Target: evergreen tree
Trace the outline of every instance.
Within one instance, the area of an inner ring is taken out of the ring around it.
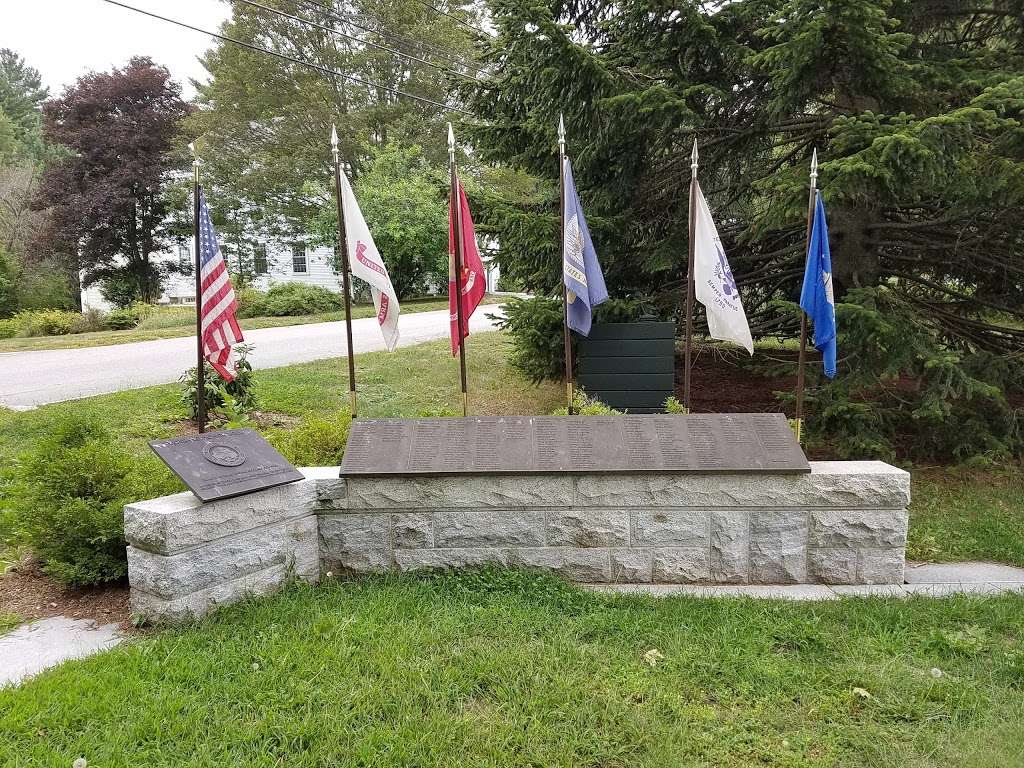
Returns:
[[[482,86],[462,90],[484,122],[475,133],[484,158],[526,170],[541,180],[532,200],[489,200],[484,223],[500,237],[502,271],[543,292],[559,284],[555,127],[564,110],[576,177],[613,295],[645,291],[677,304],[684,285],[690,148],[695,137],[700,145],[700,179],[713,207],[755,334],[792,333],[798,315],[780,312],[775,300],[796,298],[802,272],[809,159],[815,147],[821,160],[819,184],[828,206],[837,297],[855,288],[885,285],[954,347],[1019,354],[1024,334],[1013,327],[1024,321],[1024,22],[1022,0],[962,4],[941,0],[743,0],[726,4],[639,2],[490,0],[490,11],[497,34],[482,54],[489,76]]]

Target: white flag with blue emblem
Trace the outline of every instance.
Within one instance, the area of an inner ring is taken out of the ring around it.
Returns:
[[[753,342],[739,293],[708,206],[699,185],[695,182],[696,196],[696,212],[694,270],[695,298],[705,306],[710,335],[715,339],[733,342],[747,349],[753,355]]]

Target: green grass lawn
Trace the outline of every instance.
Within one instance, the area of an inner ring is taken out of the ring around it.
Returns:
[[[943,561],[970,560],[993,560],[1024,566],[1024,466],[1018,465],[995,470],[938,469],[912,470],[912,497],[908,555],[912,559]]]
[[[859,599],[810,604],[728,599],[593,596],[553,579],[516,572],[472,572],[430,579],[378,579],[312,588],[297,585],[278,597],[229,608],[198,626],[161,634],[46,673],[16,690],[0,690],[0,764],[65,768],[82,755],[90,766],[527,766],[562,767],[714,766],[974,768],[1024,765],[1024,613],[1019,596],[897,600]]]
[[[160,309],[154,316],[144,320],[138,328],[120,331],[101,331],[67,335],[4,339],[0,340],[0,352],[8,352],[80,348],[128,343],[186,336],[194,333],[194,310]],[[344,312],[331,312],[300,316],[242,318],[239,323],[244,330],[338,321],[344,321]],[[407,314],[447,309],[448,298],[409,299],[401,304],[402,312]],[[376,314],[373,305],[362,304],[353,307],[353,319],[372,317]],[[485,304],[500,302],[503,298],[487,295],[484,300]]]
[[[0,612],[0,635],[5,634],[22,623],[21,617],[15,614]]]

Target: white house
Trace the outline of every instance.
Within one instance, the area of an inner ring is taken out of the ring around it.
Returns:
[[[333,249],[329,247],[314,247],[302,242],[284,243],[269,241],[257,245],[251,266],[255,274],[251,285],[260,290],[266,290],[273,284],[296,282],[321,286],[333,291],[341,292],[341,277],[334,267]],[[193,275],[175,274],[166,280],[163,294],[157,303],[167,305],[195,305],[195,284]],[[112,305],[102,297],[99,284],[94,284],[81,291],[82,310],[93,308],[105,311],[112,309]],[[183,264],[194,264],[191,243],[178,245],[173,252],[166,252],[156,256],[157,260],[173,260]],[[487,291],[496,292],[500,268],[491,259],[483,257],[487,279]],[[236,272],[236,266],[227,255],[229,271]]]

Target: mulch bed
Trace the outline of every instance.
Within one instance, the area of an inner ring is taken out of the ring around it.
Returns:
[[[0,613],[13,613],[27,621],[57,616],[95,620],[99,624],[118,623],[122,630],[131,630],[128,583],[120,583],[89,589],[75,589],[64,587],[42,572],[37,561],[29,557],[24,557],[0,577]]]
[[[798,353],[790,351],[758,352],[754,363],[745,351],[698,345],[694,350],[691,372],[691,408],[693,412],[726,413],[785,412],[790,418],[794,417],[792,401],[783,405],[776,397],[775,392],[795,392],[796,382],[795,372]],[[676,397],[683,400],[684,358],[679,353],[676,363]],[[762,372],[769,368],[792,368],[793,374],[779,374]],[[808,367],[814,363],[808,360]]]

